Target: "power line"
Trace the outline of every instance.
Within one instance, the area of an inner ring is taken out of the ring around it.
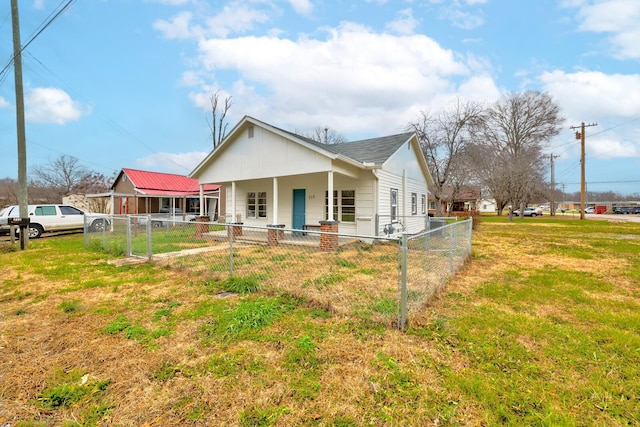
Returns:
[[[20,52],[21,53],[47,28],[63,13],[68,9],[75,0],[67,0],[67,2],[63,7],[58,6],[36,30],[35,34],[33,34],[27,42],[21,47]],[[5,80],[7,75],[7,71],[11,66],[14,62],[16,54],[14,54],[2,70],[0,70],[0,85]],[[60,9],[56,12],[59,7]]]

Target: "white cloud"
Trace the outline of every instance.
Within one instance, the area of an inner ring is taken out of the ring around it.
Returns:
[[[623,117],[632,118],[640,116],[640,98],[632,95],[640,92],[640,74],[625,75],[621,74],[606,74],[601,72],[589,71],[569,73],[563,71],[544,72],[539,77],[545,90],[561,100],[564,108],[575,118],[586,121],[612,117]]]
[[[10,102],[5,99],[4,97],[0,97],[0,109],[6,109],[11,107],[11,106]]]
[[[597,123],[598,127],[590,128],[589,134],[598,134],[597,138],[587,138],[587,145],[590,155],[606,158],[619,157],[640,157],[640,142],[636,137],[638,130],[627,125],[637,120],[640,115],[640,99],[629,94],[640,93],[640,75],[607,74],[591,71],[568,73],[561,71],[541,73],[540,78],[544,89],[556,99],[568,121],[566,126],[577,126],[583,123]]]
[[[418,25],[418,20],[413,17],[412,9],[410,8],[399,11],[397,14],[397,18],[393,21],[386,24],[386,29],[391,32],[397,34],[409,35],[414,33],[416,28]]]
[[[261,24],[269,21],[269,16],[266,12],[253,7],[249,4],[237,2],[233,2],[226,5],[216,14],[204,20],[205,24],[197,24],[195,15],[190,12],[182,12],[177,14],[168,20],[157,20],[153,25],[154,28],[162,33],[165,38],[172,39],[200,39],[207,36],[220,37],[226,37],[237,33],[242,34],[254,29],[257,24]],[[304,9],[303,5],[297,5],[301,8]]]
[[[307,0],[288,0],[289,2],[296,12],[302,15],[309,15],[312,13],[313,9],[313,5],[311,1]]]
[[[186,174],[190,173],[206,156],[209,153],[196,151],[197,152],[177,153],[160,152],[135,160],[135,166],[147,170],[161,170],[169,173]]]
[[[479,12],[475,14],[464,10],[460,6],[456,1],[450,6],[444,7],[439,14],[441,18],[451,21],[453,25],[466,30],[471,30],[481,26],[484,24],[484,16]]]
[[[80,103],[72,100],[70,96],[61,89],[53,88],[36,88],[29,91],[25,96],[25,118],[29,121],[39,123],[47,123],[64,124],[68,122],[77,120],[86,115],[91,114],[92,108],[88,106],[84,106]]]
[[[598,0],[587,3],[581,2],[570,5],[578,8],[578,18],[581,22],[578,29],[585,31],[610,34],[608,41],[613,49],[612,56],[622,59],[635,59],[640,58],[640,8],[637,0]]]
[[[497,91],[493,82],[482,70],[481,61],[473,60],[474,76],[464,60],[424,35],[399,36],[376,33],[361,25],[344,23],[338,27],[326,29],[326,39],[314,39],[307,37],[291,40],[272,37],[242,37],[231,39],[214,38],[202,41],[199,46],[201,66],[208,74],[226,71],[234,72],[238,76],[234,87],[263,93],[261,98],[238,96],[234,89],[234,95],[239,102],[236,108],[255,115],[255,111],[267,111],[271,120],[279,120],[297,129],[305,129],[317,126],[319,120],[328,120],[326,124],[342,132],[382,131],[384,127],[396,129],[412,117],[406,113],[414,113],[432,103],[443,94],[458,96],[460,85],[474,92],[475,96],[494,96]],[[203,97],[191,96],[201,104]],[[204,93],[210,93],[211,88],[207,87]],[[381,123],[380,117],[389,118]]]

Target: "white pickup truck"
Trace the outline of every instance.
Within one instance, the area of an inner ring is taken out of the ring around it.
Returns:
[[[41,236],[43,232],[56,231],[66,231],[71,230],[84,229],[85,225],[85,212],[72,206],[59,204],[40,204],[38,205],[28,205],[28,213],[30,222],[29,227],[29,238],[37,238]],[[8,206],[0,210],[0,234],[8,234],[10,229],[10,219],[20,219],[19,205]],[[107,215],[91,214],[91,222],[88,226],[89,231],[101,231],[110,222]]]

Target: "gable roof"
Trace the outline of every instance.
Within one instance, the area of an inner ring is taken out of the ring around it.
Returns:
[[[402,133],[393,135],[336,144],[324,144],[309,138],[277,127],[249,116],[245,115],[232,129],[218,146],[207,155],[188,175],[197,179],[213,159],[231,143],[235,135],[248,124],[252,124],[268,130],[309,149],[332,159],[338,159],[362,168],[381,167],[398,149],[402,144],[407,143],[411,144],[418,155],[418,162],[427,180],[428,185],[433,185],[433,179],[429,170],[416,136],[414,132]]]
[[[409,140],[415,134],[411,132],[404,133],[381,137],[353,141],[334,144],[325,144],[315,140],[256,120],[265,125],[278,130],[315,146],[323,150],[352,159],[360,163],[372,163],[378,166],[383,164],[401,145]]]
[[[146,195],[157,195],[180,196],[199,195],[199,183],[197,179],[190,178],[184,175],[139,170],[128,168],[123,168],[111,188],[114,189],[116,183],[125,176],[132,184],[137,192]],[[205,192],[211,192],[219,189],[221,185],[211,184],[207,184],[203,187]]]

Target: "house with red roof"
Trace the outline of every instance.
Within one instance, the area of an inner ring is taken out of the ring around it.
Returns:
[[[146,171],[128,168],[123,168],[118,175],[111,188],[111,214],[149,214],[163,212],[181,212],[185,215],[207,215],[212,221],[217,219],[220,212],[224,212],[224,188],[217,184],[208,184],[200,186],[198,180],[184,175]],[[205,203],[202,210],[201,203]]]

